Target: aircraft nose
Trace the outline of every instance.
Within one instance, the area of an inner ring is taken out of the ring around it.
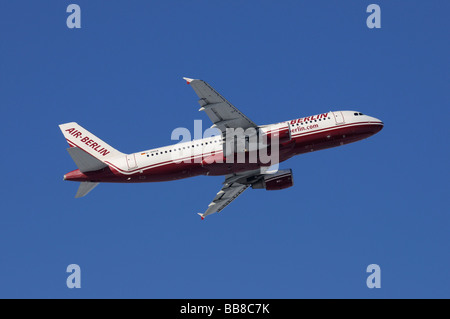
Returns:
[[[376,132],[378,132],[382,130],[384,126],[384,123],[380,121],[381,122],[377,123],[378,128],[377,128]]]
[[[376,118],[371,118],[370,122],[371,122],[373,128],[374,134],[377,133],[383,129],[384,125],[384,123],[380,120]]]

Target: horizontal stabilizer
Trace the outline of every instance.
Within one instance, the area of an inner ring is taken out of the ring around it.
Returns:
[[[82,197],[86,195],[100,183],[96,182],[81,182],[77,192],[75,198],[78,198]]]
[[[94,171],[107,167],[107,165],[101,161],[77,147],[72,147],[67,149],[67,150],[75,163],[81,172],[85,172]]]

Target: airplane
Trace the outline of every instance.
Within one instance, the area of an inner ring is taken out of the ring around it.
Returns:
[[[379,132],[385,124],[380,120],[357,111],[333,111],[268,125],[257,125],[223,97],[205,81],[185,77],[186,82],[192,87],[199,98],[200,111],[204,111],[221,134],[214,136],[129,154],[122,153],[74,122],[58,125],[70,146],[67,150],[78,168],[64,175],[64,180],[81,182],[75,197],[79,198],[85,196],[101,182],[128,183],[158,182],[175,180],[202,175],[215,176],[225,176],[223,186],[203,213],[198,213],[202,220],[208,215],[220,212],[248,188],[272,190],[279,190],[294,186],[292,169],[272,171],[268,167],[285,161],[293,156],[348,144],[367,138]],[[250,151],[247,134],[241,148],[233,138],[231,143],[227,144],[227,132],[233,129],[247,130],[265,139]],[[260,151],[259,146],[271,154],[277,151],[278,157],[264,163],[257,155],[256,160],[250,161],[251,154]],[[236,161],[236,156],[244,154],[244,160]]]

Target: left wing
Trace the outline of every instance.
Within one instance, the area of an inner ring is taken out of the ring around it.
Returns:
[[[213,200],[209,205],[207,210],[203,213],[198,213],[201,217],[203,219],[208,215],[221,211],[240,195],[253,183],[258,180],[262,176],[260,170],[254,170],[256,171],[251,171],[240,174],[233,174],[227,175],[222,189],[218,192]]]
[[[187,78],[183,78],[190,84],[200,99],[199,98],[200,111],[205,111],[206,113],[213,123],[212,127],[216,127],[225,133],[226,128],[242,128],[245,130],[250,127],[257,128],[257,125],[242,113],[234,106],[223,97],[208,84],[201,80]]]

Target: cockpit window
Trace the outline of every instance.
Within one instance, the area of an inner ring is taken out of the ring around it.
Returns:
[[[358,113],[354,113],[354,116],[358,116],[359,114]]]
[[[359,113],[359,115],[363,115],[363,113]]]

